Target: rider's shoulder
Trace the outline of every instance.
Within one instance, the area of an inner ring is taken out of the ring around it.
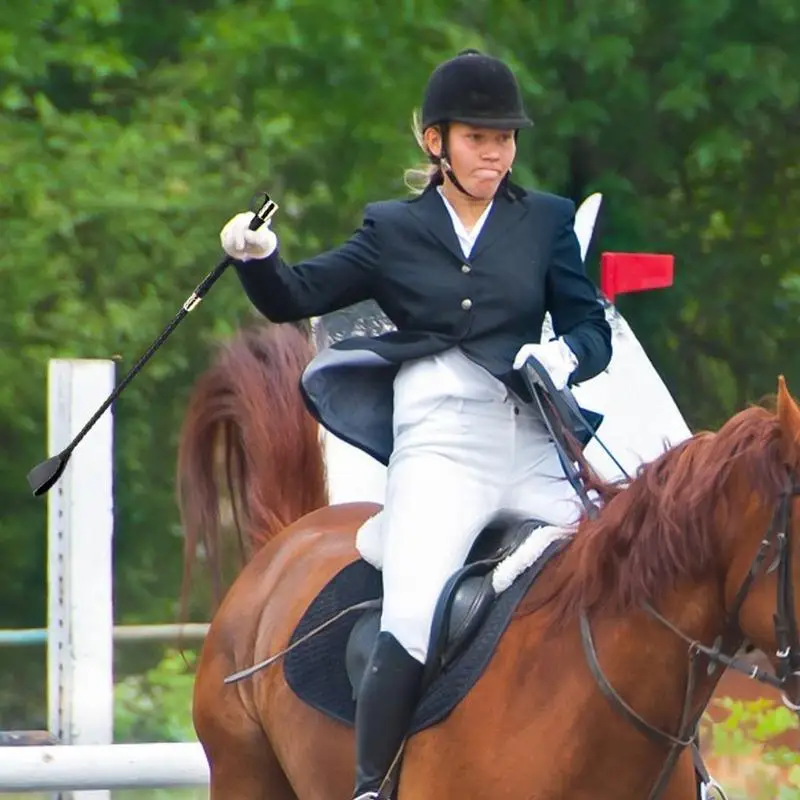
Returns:
[[[400,215],[406,213],[407,205],[407,201],[403,199],[384,199],[382,200],[372,201],[365,205],[363,213],[364,218],[374,222],[378,222],[395,219]]]

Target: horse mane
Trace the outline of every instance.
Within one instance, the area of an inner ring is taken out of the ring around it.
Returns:
[[[731,511],[725,489],[732,472],[740,466],[747,474],[749,490],[770,501],[783,489],[786,474],[781,452],[781,432],[776,414],[755,405],[733,416],[717,433],[701,431],[643,466],[625,489],[614,494],[596,519],[582,519],[572,540],[553,565],[553,581],[546,581],[545,597],[534,588],[520,613],[529,613],[545,604],[549,605],[550,627],[558,630],[580,610],[620,613],[652,600],[684,579],[701,579],[713,568],[729,526],[719,523]]]
[[[192,389],[179,440],[177,466],[177,499],[184,536],[184,579],[183,608],[193,562],[200,549],[208,566],[217,603],[223,595],[223,573],[233,545],[238,569],[275,534],[306,513],[328,504],[324,457],[317,424],[305,407],[298,386],[299,377],[314,353],[309,334],[294,324],[266,324],[262,322],[240,329],[231,340],[220,344],[211,366],[199,377]],[[225,529],[235,528],[233,542]]]

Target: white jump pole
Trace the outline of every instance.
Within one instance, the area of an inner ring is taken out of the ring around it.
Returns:
[[[107,792],[90,790],[206,786],[209,782],[209,771],[204,751],[199,743],[148,743],[103,745],[12,747],[0,748],[0,792],[47,792],[67,789],[80,790],[74,796],[96,796]]]
[[[113,740],[113,601],[112,584],[113,496],[113,442],[112,407],[102,416],[72,454],[64,474],[48,495],[48,695],[49,729],[64,745],[110,745]],[[50,360],[48,372],[49,456],[62,452],[114,388],[115,370],[111,360]],[[109,790],[57,794],[58,800],[110,800]],[[17,747],[15,753],[6,753],[2,756],[20,758],[20,763],[36,754]],[[58,750],[58,763],[70,756]]]

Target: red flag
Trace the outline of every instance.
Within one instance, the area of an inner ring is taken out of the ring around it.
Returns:
[[[631,253],[614,253],[604,252],[601,257],[601,290],[612,303],[618,294],[650,290],[672,286],[674,273],[674,256],[665,254]]]

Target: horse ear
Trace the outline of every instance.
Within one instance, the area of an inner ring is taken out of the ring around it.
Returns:
[[[777,410],[777,414],[782,432],[786,442],[795,447],[800,447],[800,409],[794,399],[789,392],[783,374],[778,377]]]

